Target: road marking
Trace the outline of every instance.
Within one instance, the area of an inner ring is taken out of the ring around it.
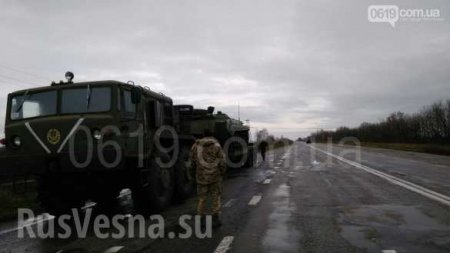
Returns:
[[[225,208],[231,207],[237,200],[238,199],[230,199],[230,200],[226,202],[223,206]]]
[[[115,246],[113,247],[112,247],[108,249],[105,251],[103,252],[106,253],[115,253],[119,252],[123,247],[124,249],[124,246]]]
[[[227,252],[230,248],[231,243],[233,242],[234,238],[233,236],[227,236],[223,238],[223,239],[214,252],[215,253],[223,253]]]
[[[264,180],[263,184],[270,184],[271,180],[272,179],[268,179]]]
[[[394,250],[382,250],[382,253],[396,253],[396,251]]]
[[[11,182],[0,184],[0,186],[13,186],[15,184],[23,184],[32,183],[36,181],[33,179],[29,179],[31,180],[25,180],[21,181]]]
[[[322,179],[326,182],[329,187],[332,187],[332,185],[330,181],[328,179],[324,178]]]
[[[55,217],[51,215],[47,214],[41,214],[43,215],[38,215],[36,218],[25,221],[23,226],[15,227],[17,228],[8,229],[0,231],[0,235],[2,235],[14,232],[20,230],[27,228],[25,227],[29,227],[51,220],[53,220]]]
[[[89,201],[80,209],[85,210],[91,208],[97,205],[97,203]]]
[[[256,196],[253,196],[249,203],[248,204],[248,205],[252,205],[253,206],[257,205],[262,198],[262,196],[258,195],[254,195]]]
[[[356,168],[360,169],[377,176],[397,185],[428,198],[439,202],[445,205],[450,206],[450,197],[444,195],[431,190],[416,184],[410,182],[382,172],[352,161],[317,148],[312,146],[308,146],[311,148],[328,155],[341,161],[349,164]]]

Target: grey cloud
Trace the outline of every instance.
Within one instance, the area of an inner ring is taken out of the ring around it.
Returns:
[[[367,22],[367,8],[373,1],[297,1],[293,0],[271,1],[161,1],[116,2],[96,1],[5,1],[0,12],[0,32],[4,35],[0,43],[0,81],[2,88],[0,103],[4,112],[5,94],[9,91],[38,84],[45,85],[53,79],[60,79],[67,69],[74,70],[77,80],[115,79],[123,81],[133,80],[171,96],[176,103],[191,103],[199,107],[211,105],[236,117],[237,103],[241,105],[242,119],[250,119],[255,128],[268,127],[271,132],[290,136],[305,135],[317,128],[333,128],[343,125],[355,126],[364,121],[376,121],[394,111],[414,112],[424,105],[439,99],[449,98],[450,75],[446,69],[450,64],[450,37],[448,33],[450,5],[447,1],[390,1],[403,8],[439,8],[445,21],[401,22],[393,29],[387,24],[375,24]],[[45,78],[37,78],[7,71],[1,65],[10,66],[36,74]],[[23,80],[23,83],[2,78],[1,74]]]

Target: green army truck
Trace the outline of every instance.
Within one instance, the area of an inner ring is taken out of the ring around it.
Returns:
[[[208,124],[213,127],[218,138],[224,144],[231,134],[237,133],[245,138],[239,142],[248,144],[248,132],[240,125],[241,130],[232,133],[228,131],[230,124],[239,125],[233,120],[223,114],[214,114],[193,109],[186,111],[186,106],[174,106],[172,99],[164,95],[133,84],[114,81],[100,81],[73,83],[70,78],[68,82],[54,83],[50,86],[17,91],[8,95],[7,113],[5,127],[6,156],[13,159],[22,166],[28,166],[36,177],[38,198],[47,212],[56,215],[68,213],[72,208],[80,208],[89,200],[94,201],[100,210],[115,210],[117,196],[122,189],[130,189],[135,210],[140,213],[159,212],[168,206],[173,198],[184,199],[190,195],[195,185],[195,172],[191,168],[189,158],[190,149],[196,138],[201,136],[203,123],[198,118],[213,118]],[[235,147],[236,143],[230,143],[233,154],[249,154],[245,150],[251,145],[243,146],[238,153]],[[236,161],[234,155],[231,160]]]

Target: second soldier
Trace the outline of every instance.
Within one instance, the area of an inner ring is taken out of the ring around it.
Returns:
[[[212,213],[213,226],[217,227],[221,225],[221,222],[219,216],[221,208],[222,180],[226,171],[225,156],[220,144],[216,139],[212,137],[212,133],[208,130],[205,130],[203,138],[196,141],[192,147],[190,155],[194,166],[196,167],[196,176],[198,200],[197,213],[203,217],[206,215],[206,203],[208,196],[211,198],[212,206],[211,214]]]

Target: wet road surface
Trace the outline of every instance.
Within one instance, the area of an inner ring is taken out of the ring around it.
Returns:
[[[445,197],[450,195],[450,158],[446,157],[397,151],[363,148],[359,151],[350,147],[318,145],[309,146],[303,143],[295,143],[291,147],[270,152],[267,161],[255,168],[230,171],[224,185],[222,221],[223,226],[212,231],[212,238],[165,239],[131,238],[115,239],[111,238],[99,239],[90,230],[86,239],[71,238],[67,239],[19,239],[14,222],[0,224],[0,252],[187,252],[197,253],[210,252],[373,252],[450,252],[450,206],[446,204]],[[163,215],[166,221],[165,234],[181,232],[178,217],[187,214],[195,215],[196,198],[192,197],[183,203],[171,206]],[[127,206],[127,195],[125,191],[120,200]],[[42,223],[48,222],[44,216]],[[434,193],[443,195],[438,198]]]

